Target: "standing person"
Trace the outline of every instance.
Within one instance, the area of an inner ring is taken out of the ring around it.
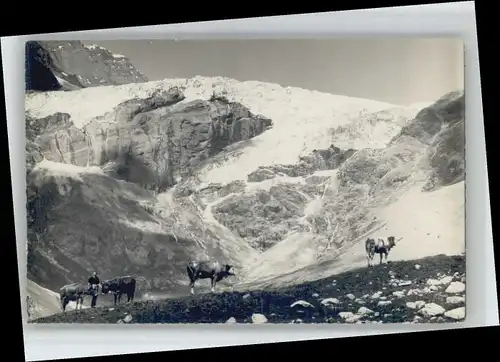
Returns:
[[[98,287],[100,283],[100,280],[96,272],[93,272],[92,276],[88,279],[89,289],[89,293],[91,294],[92,298],[91,304],[91,308],[95,308],[96,306],[97,299],[98,293]]]

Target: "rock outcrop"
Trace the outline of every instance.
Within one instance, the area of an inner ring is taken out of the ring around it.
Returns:
[[[320,198],[325,187],[328,177],[310,176],[317,171],[331,171],[336,169],[356,151],[351,149],[344,151],[332,145],[328,148],[323,150],[315,150],[309,155],[300,158],[297,164],[285,165],[277,165],[262,167],[248,175],[248,182],[253,183],[283,177],[297,178],[295,182],[291,181],[276,184],[268,188],[258,189],[254,192],[247,192],[243,189],[235,190],[212,208],[213,213],[218,222],[229,228],[232,232],[246,240],[254,247],[262,250],[266,250],[282,240],[291,232],[298,232],[305,231],[320,232],[325,225],[319,225],[325,220],[308,214],[307,205],[316,198]],[[199,196],[207,198],[206,192]]]
[[[147,82],[147,77],[135,68],[128,58],[122,55],[116,55],[104,48],[94,45],[85,45],[79,41],[27,41],[26,46],[26,91],[46,91],[63,90],[67,91],[96,86],[126,84],[130,83]]]
[[[40,119],[27,119],[28,139],[27,147],[29,165],[43,157],[47,160],[81,166],[103,166],[106,173],[114,177],[138,184],[146,188],[160,192],[189,177],[197,167],[227,146],[240,141],[251,139],[268,129],[273,123],[270,119],[252,114],[247,108],[238,103],[221,100],[181,102],[185,97],[178,88],[172,88],[167,91],[155,94],[147,99],[134,99],[121,103],[111,112],[96,118],[79,130],[72,122],[69,114],[59,113]]]
[[[249,174],[247,178],[248,182],[258,182],[278,176],[299,177],[303,177],[311,175],[316,171],[331,170],[338,168],[346,159],[353,155],[356,150],[352,149],[342,150],[332,144],[328,149],[320,150],[314,150],[311,154],[299,158],[299,163],[288,165],[283,165],[261,166],[255,171]]]
[[[452,185],[465,179],[465,96],[463,91],[457,91],[446,94],[430,106],[419,112],[413,121],[403,128],[399,134],[392,140],[391,144],[401,144],[412,138],[427,146],[423,160],[424,167],[429,170],[428,179],[423,190],[432,191],[444,186]]]

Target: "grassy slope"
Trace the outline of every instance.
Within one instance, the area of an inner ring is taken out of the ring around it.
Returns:
[[[339,312],[349,312],[356,313],[361,306],[371,309],[374,313],[360,318],[358,323],[365,321],[384,323],[415,322],[415,315],[420,322],[453,322],[454,320],[445,316],[427,317],[419,315],[418,310],[407,307],[406,303],[422,300],[428,303],[435,303],[448,310],[463,306],[463,302],[453,305],[446,303],[446,297],[454,295],[445,293],[446,285],[436,286],[432,292],[426,284],[429,279],[438,279],[445,276],[452,276],[456,280],[460,280],[465,274],[465,258],[461,256],[448,256],[441,255],[413,261],[400,261],[369,268],[363,268],[347,272],[316,281],[281,289],[244,292],[225,292],[214,294],[207,294],[160,301],[144,301],[121,305],[115,308],[101,307],[92,310],[72,311],[38,319],[34,323],[117,323],[129,313],[132,317],[131,323],[223,323],[232,317],[239,323],[251,323],[252,313],[260,313],[265,315],[269,323],[290,323],[294,322],[315,323],[332,323],[343,322]],[[322,306],[321,301],[326,298],[338,298],[338,303],[335,308]],[[310,302],[312,307],[305,308],[297,307],[292,308],[291,304],[299,300]],[[379,306],[380,300],[391,301],[391,305]],[[379,291],[382,295],[378,298],[372,300],[371,295]],[[411,285],[397,286],[402,281],[411,281]],[[403,292],[401,297],[394,296],[392,292]],[[347,294],[353,294],[355,299],[351,300]]]

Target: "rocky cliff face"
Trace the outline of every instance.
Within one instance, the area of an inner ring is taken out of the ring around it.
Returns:
[[[180,102],[185,98],[178,88],[173,88],[144,99],[134,99],[121,103],[111,112],[96,118],[79,130],[72,122],[69,114],[59,113],[40,119],[28,119],[27,129],[28,141],[28,165],[32,164],[43,157],[47,160],[80,166],[103,166],[105,171],[116,178],[136,183],[147,189],[162,192],[190,175],[204,161],[218,153],[228,145],[253,138],[272,126],[272,120],[251,113],[248,109],[240,104],[224,100]]]
[[[35,91],[74,90],[89,87],[108,85],[115,85],[142,82],[148,82],[146,76],[136,69],[126,56],[114,54],[104,48],[94,45],[85,45],[79,41],[28,41],[26,45],[26,90]]]
[[[227,284],[246,283],[247,287],[312,280],[331,274],[330,261],[345,258],[345,263],[353,266],[360,261],[352,259],[345,249],[357,244],[363,236],[385,225],[377,210],[390,204],[411,188],[429,193],[464,179],[464,98],[461,92],[449,94],[418,113],[387,106],[324,96],[324,106],[320,101],[310,106],[316,94],[293,96],[298,91],[271,86],[225,82],[224,97],[209,97],[215,88],[199,81],[175,80],[167,87],[168,82],[138,85],[135,94],[133,88],[109,88],[106,92],[120,92],[120,101],[106,111],[91,117],[82,115],[94,101],[87,89],[76,97],[78,102],[61,103],[61,112],[47,112],[56,108],[53,94],[47,97],[47,103],[27,109],[27,141],[29,232],[28,277],[45,287],[57,290],[62,284],[80,280],[96,269],[104,278],[133,273],[139,277],[141,290],[183,294],[187,289],[185,262],[197,258],[216,258],[236,265],[237,277]],[[70,99],[77,92],[63,93]]]

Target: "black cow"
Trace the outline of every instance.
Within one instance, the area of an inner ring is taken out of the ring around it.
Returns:
[[[187,264],[187,271],[190,282],[191,294],[195,295],[194,291],[195,281],[199,279],[211,279],[211,292],[214,292],[215,290],[216,283],[229,276],[234,276],[235,274],[231,272],[232,265],[226,264],[221,264],[217,261],[209,262],[211,261],[192,261]]]
[[[76,301],[76,310],[78,310],[78,306],[82,307],[85,296],[92,294],[93,292],[88,289],[83,283],[72,283],[61,287],[59,292],[62,310],[65,311],[66,307],[70,301]]]
[[[374,238],[368,238],[365,243],[365,248],[367,256],[368,266],[371,266],[371,262],[373,259],[376,252],[380,255],[380,265],[382,263],[384,255],[387,263],[387,258],[389,253],[392,248],[396,246],[395,240],[395,236],[390,236],[386,239],[379,236],[376,241]]]
[[[114,304],[120,303],[122,294],[127,294],[127,302],[133,302],[136,286],[136,279],[131,276],[124,276],[122,277],[118,277],[113,279],[107,280],[102,283],[102,293],[106,294],[110,292],[114,294]]]

